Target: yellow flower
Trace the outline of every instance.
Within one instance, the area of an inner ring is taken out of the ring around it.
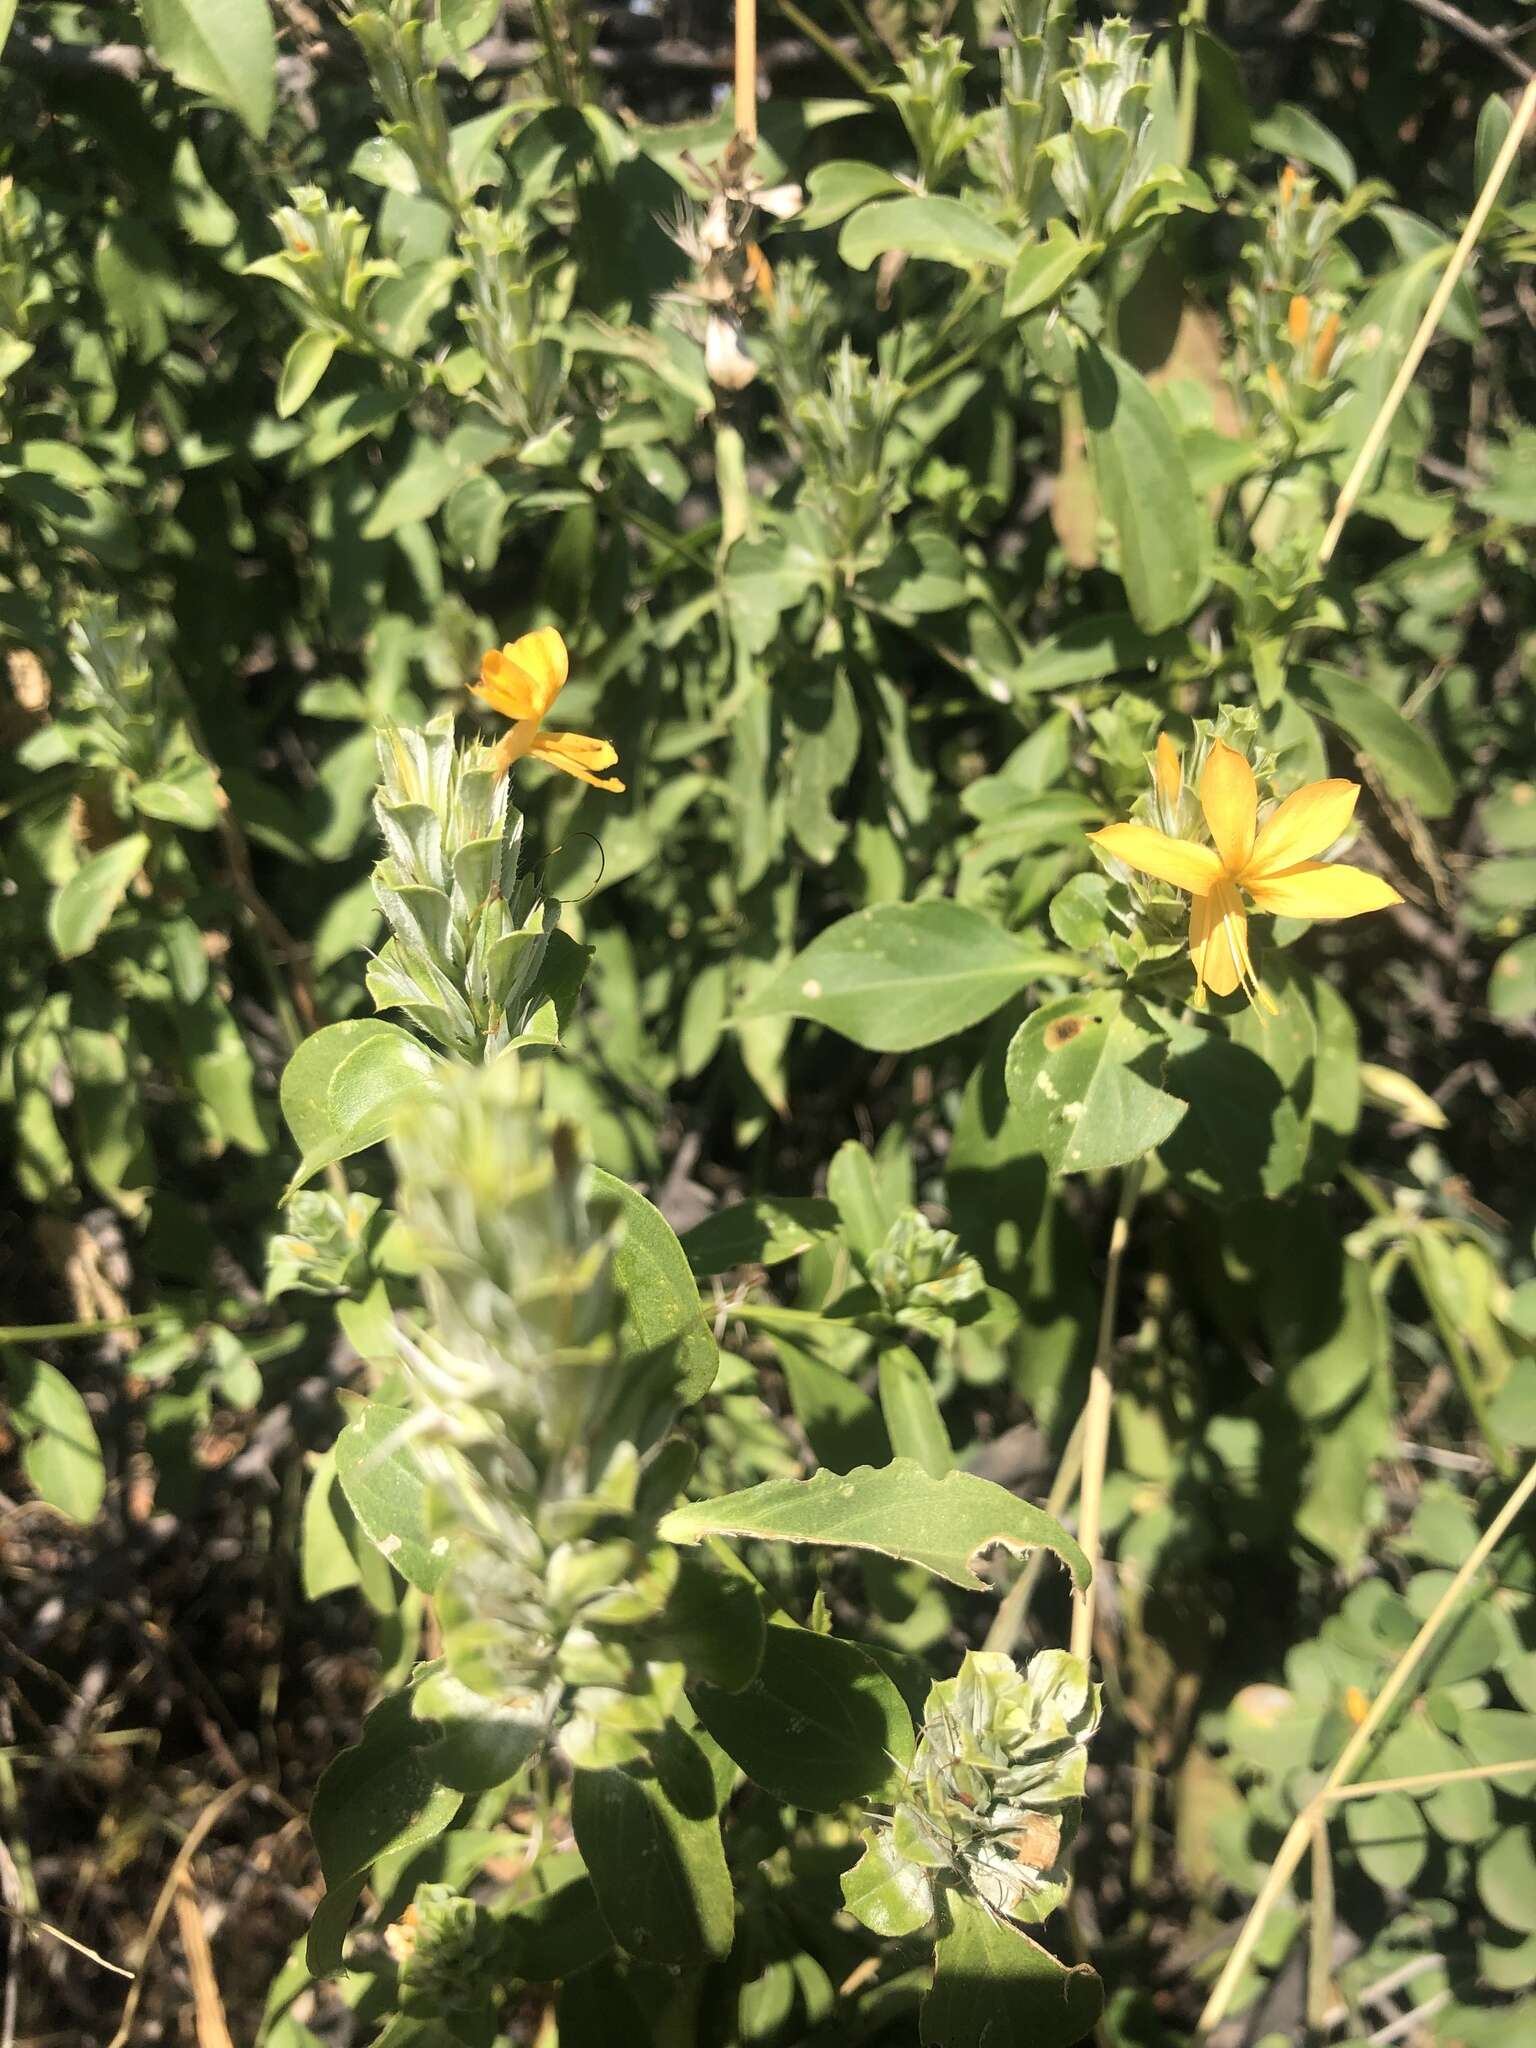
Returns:
[[[567,680],[570,665],[567,648],[558,630],[543,627],[483,656],[480,681],[470,685],[471,692],[515,723],[494,750],[498,773],[505,773],[513,763],[530,753],[595,788],[622,793],[624,782],[595,772],[615,765],[617,750],[606,741],[575,733],[543,733],[542,721]]]
[[[1190,943],[1197,981],[1197,1002],[1209,991],[1221,997],[1241,988],[1250,1001],[1274,1007],[1257,983],[1248,948],[1244,893],[1258,910],[1309,920],[1346,918],[1402,901],[1390,884],[1358,867],[1316,860],[1348,827],[1358,795],[1358,785],[1341,779],[1318,781],[1295,791],[1258,827],[1258,792],[1250,764],[1241,754],[1217,740],[1201,774],[1198,795],[1213,845],[1197,845],[1137,823],[1114,824],[1088,835],[1106,853],[1141,872],[1173,884],[1191,895]],[[1166,796],[1171,768],[1160,741],[1157,756],[1157,783]]]

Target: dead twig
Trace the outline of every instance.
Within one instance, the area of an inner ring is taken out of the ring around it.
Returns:
[[[234,2048],[216,1978],[208,1936],[189,1873],[183,1870],[175,1895],[178,1928],[191,1980],[198,2048]]]
[[[127,2048],[146,1980],[146,1966],[157,1942],[162,1925],[194,1856],[203,1841],[226,1811],[251,1789],[250,1781],[242,1779],[209,1802],[193,1823],[177,1854],[152,1911],[137,1960],[138,1972],[125,2001],[121,2023],[107,2048]]]
[[[1408,4],[1424,15],[1453,30],[1485,50],[1518,77],[1527,81],[1536,76],[1536,70],[1510,48],[1506,39],[1501,33],[1478,22],[1450,0],[1408,0]]]

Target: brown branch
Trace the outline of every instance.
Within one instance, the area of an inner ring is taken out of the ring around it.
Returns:
[[[1536,76],[1536,70],[1510,48],[1504,35],[1479,23],[1450,0],[1406,0],[1408,4],[1426,16],[1455,31],[1487,51],[1522,80],[1528,81]]]

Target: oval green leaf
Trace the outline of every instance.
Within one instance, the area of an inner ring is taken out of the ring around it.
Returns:
[[[985,263],[1003,269],[1012,263],[1016,246],[1010,237],[966,203],[954,198],[924,195],[877,200],[861,208],[846,223],[839,238],[839,255],[853,269],[866,270],[880,256],[897,249],[912,257],[936,260],[967,271]]]
[[[966,1590],[986,1589],[972,1567],[979,1555],[996,1546],[1021,1554],[1040,1546],[1052,1550],[1068,1567],[1081,1587],[1091,1575],[1084,1553],[1052,1517],[987,1480],[958,1470],[937,1481],[910,1458],[897,1458],[885,1467],[859,1466],[844,1476],[824,1469],[807,1479],[772,1480],[710,1501],[690,1503],[667,1514],[658,1527],[663,1540],[696,1544],[709,1536],[750,1537],[829,1547],[869,1550],[917,1565]]]
[[[692,1696],[703,1727],[754,1782],[786,1803],[812,1811],[832,1811],[850,1801],[894,1797],[914,1749],[912,1719],[894,1684],[858,1645],[797,1627],[774,1624],[767,1629],[763,1661],[749,1685],[732,1693],[701,1685]]]
[[[868,1050],[902,1052],[932,1044],[983,1020],[1029,983],[1045,975],[1074,973],[1070,959],[1028,944],[976,910],[944,899],[910,904],[878,904],[840,920],[817,937],[737,1013],[737,1021],[786,1014],[821,1023]]]
[[[49,908],[49,931],[60,959],[75,959],[90,951],[122,900],[134,876],[142,869],[150,847],[148,834],[136,832],[119,839],[86,861],[58,890]]]
[[[1089,342],[1078,355],[1079,385],[1088,444],[1098,496],[1117,537],[1119,569],[1134,620],[1147,633],[1167,631],[1189,616],[1207,587],[1207,520],[1171,422],[1140,373],[1116,354]]]

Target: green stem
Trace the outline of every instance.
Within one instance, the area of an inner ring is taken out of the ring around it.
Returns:
[[[840,68],[862,92],[872,96],[876,90],[876,83],[851,55],[840,47],[836,40],[817,24],[792,0],[775,0],[776,11],[786,18],[832,62]]]
[[[774,1304],[743,1301],[729,1306],[726,1311],[728,1318],[756,1324],[767,1329],[781,1328],[787,1331],[827,1326],[829,1322],[839,1328],[856,1329],[862,1326],[848,1319],[830,1318],[823,1313],[778,1306]]]
[[[1178,109],[1181,164],[1188,165],[1192,159],[1196,125],[1199,76],[1198,42],[1194,30],[1205,25],[1209,0],[1188,0],[1181,21],[1182,32],[1180,58],[1181,66]]]
[[[931,371],[906,387],[905,396],[909,401],[919,396],[934,385],[945,381],[968,363],[985,347],[992,335],[987,334],[966,345]]]
[[[871,28],[856,0],[840,0],[841,5],[856,35],[872,61],[878,65],[887,66],[891,60],[891,53]]]
[[[1492,1422],[1472,1358],[1451,1315],[1442,1302],[1421,1244],[1406,1218],[1402,1248],[1429,1311],[1497,1476],[1507,1482],[1513,1475],[1514,1467],[1510,1452]],[[1346,1178],[1378,1216],[1392,1216],[1391,1204],[1359,1169],[1345,1167]]]
[[[1493,1425],[1472,1358],[1459,1332],[1440,1299],[1421,1246],[1414,1237],[1406,1241],[1407,1258],[1453,1367],[1463,1394],[1498,1476],[1507,1482],[1515,1469],[1509,1451]]]
[[[0,1343],[47,1341],[87,1338],[124,1330],[144,1328],[158,1323],[176,1319],[172,1311],[161,1309],[113,1318],[44,1324],[0,1327]]]

